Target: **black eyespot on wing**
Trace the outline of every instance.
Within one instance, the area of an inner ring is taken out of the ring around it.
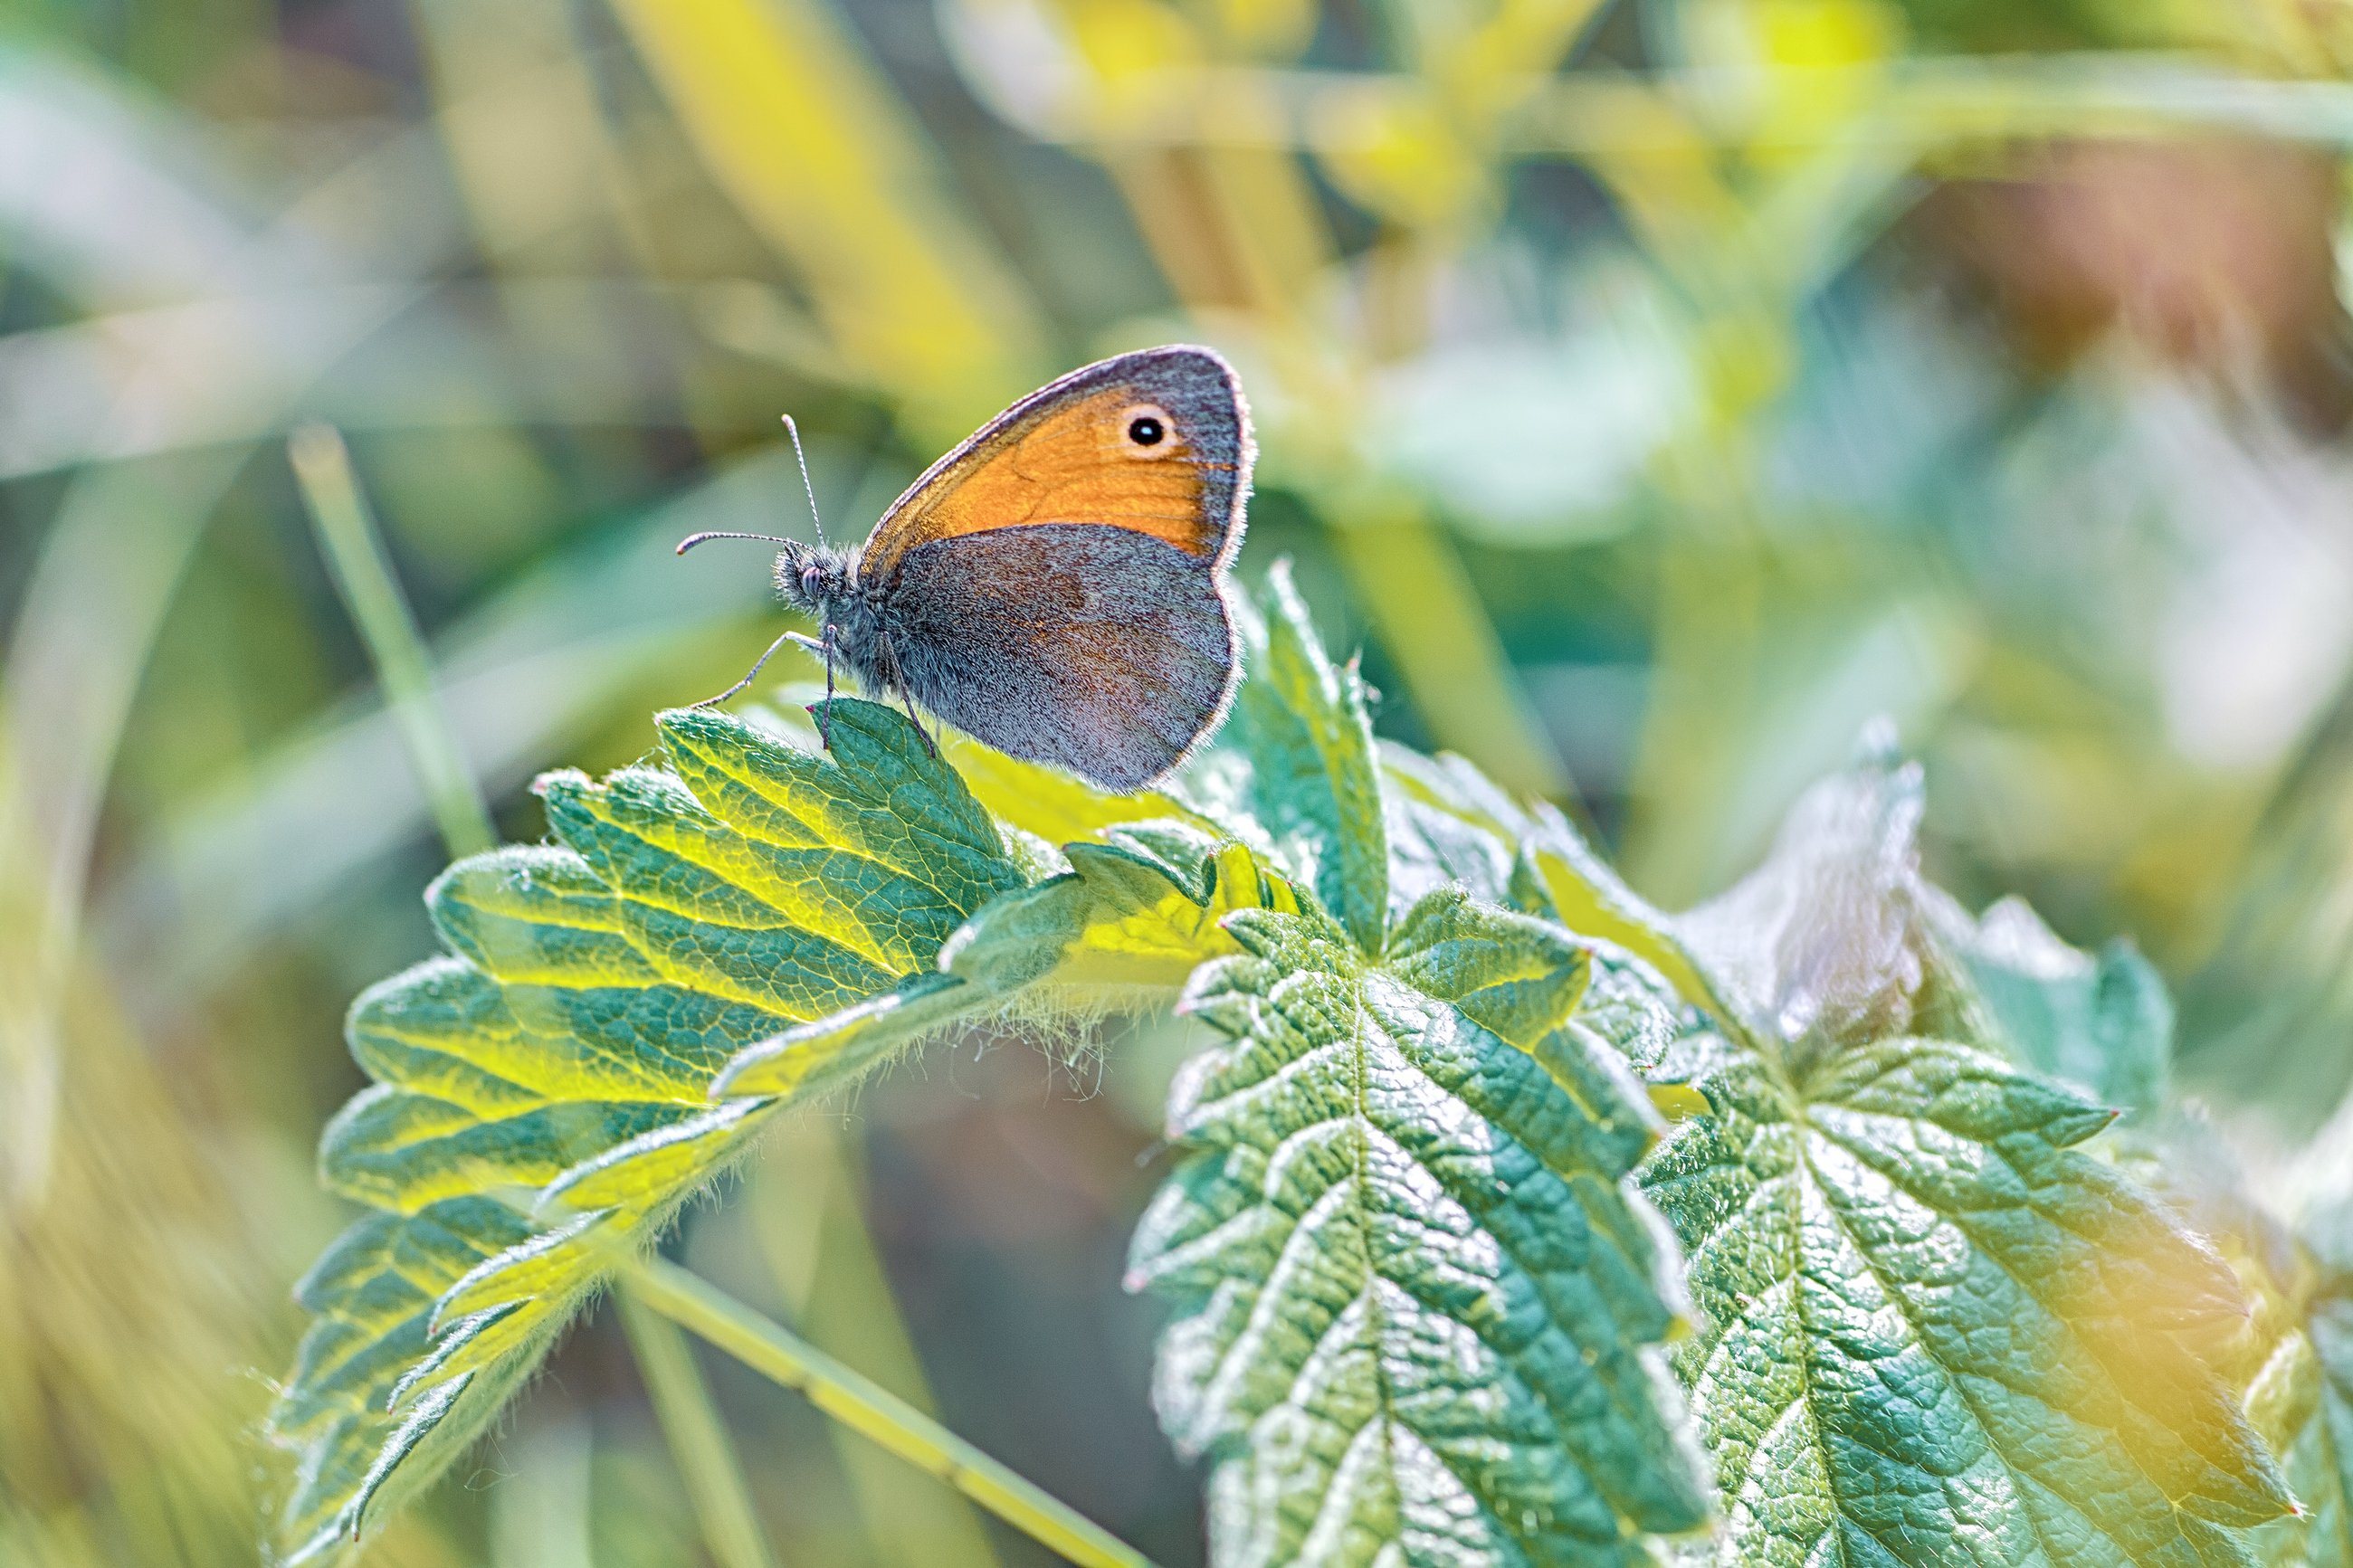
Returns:
[[[1127,433],[1130,440],[1139,446],[1147,447],[1156,446],[1166,438],[1166,431],[1164,423],[1157,417],[1146,415],[1134,417],[1128,426]]]

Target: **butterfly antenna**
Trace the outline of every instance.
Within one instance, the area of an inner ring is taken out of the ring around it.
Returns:
[[[699,544],[719,539],[755,540],[784,544],[795,542],[783,537],[758,533],[726,531],[704,531],[691,535],[681,541],[675,548],[675,553],[681,555]]]
[[[827,542],[816,496],[797,423],[791,415],[786,414],[781,417],[791,437],[819,544],[823,545]]]

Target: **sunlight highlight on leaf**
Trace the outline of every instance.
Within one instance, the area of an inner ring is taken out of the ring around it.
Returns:
[[[601,782],[558,773],[540,784],[555,843],[479,855],[450,868],[427,900],[450,952],[375,987],[352,1010],[353,1054],[376,1082],[337,1116],[322,1141],[320,1167],[330,1187],[373,1208],[305,1281],[301,1300],[316,1317],[270,1432],[298,1460],[277,1543],[289,1563],[332,1559],[377,1512],[432,1479],[494,1415],[581,1301],[744,1144],[775,1098],[710,1103],[709,1081],[743,1046],[872,996],[923,966],[973,910],[1022,884],[992,820],[899,715],[869,703],[835,704],[829,757],[793,750],[719,712],[682,710],[660,718],[663,767],[626,768]],[[805,1071],[804,1091],[845,1081],[879,1058],[870,1051],[831,1071]]]
[[[742,1051],[712,1087],[714,1096],[797,1092],[815,1074],[838,1072],[933,1031],[1011,1006],[1032,1017],[1086,1016],[1110,1006],[1171,999],[1198,963],[1236,950],[1219,922],[1241,908],[1298,911],[1300,895],[1281,874],[1264,869],[1246,847],[1219,841],[1181,821],[1112,828],[1108,843],[1066,845],[1071,871],[994,900],[944,942],[936,972],[913,976],[896,990],[763,1041]]]

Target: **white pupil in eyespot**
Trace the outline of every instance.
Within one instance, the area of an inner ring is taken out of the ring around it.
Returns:
[[[1128,437],[1138,446],[1149,447],[1157,445],[1165,439],[1166,431],[1163,421],[1155,416],[1142,415],[1134,418],[1128,426]]]

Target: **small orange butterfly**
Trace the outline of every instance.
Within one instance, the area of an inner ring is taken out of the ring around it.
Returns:
[[[922,708],[1012,756],[1061,766],[1107,790],[1134,791],[1162,778],[1215,731],[1229,706],[1239,672],[1238,644],[1224,575],[1242,539],[1254,447],[1246,404],[1232,368],[1209,349],[1173,345],[1121,355],[1081,369],[1021,399],[926,470],[885,512],[860,549],[784,541],[774,569],[782,599],[819,620],[818,639],[788,631],[719,702],[744,689],[785,640],[798,641],[825,658],[829,696],[837,659],[870,694]],[[710,538],[772,536],[706,532],[681,542],[681,552]]]

